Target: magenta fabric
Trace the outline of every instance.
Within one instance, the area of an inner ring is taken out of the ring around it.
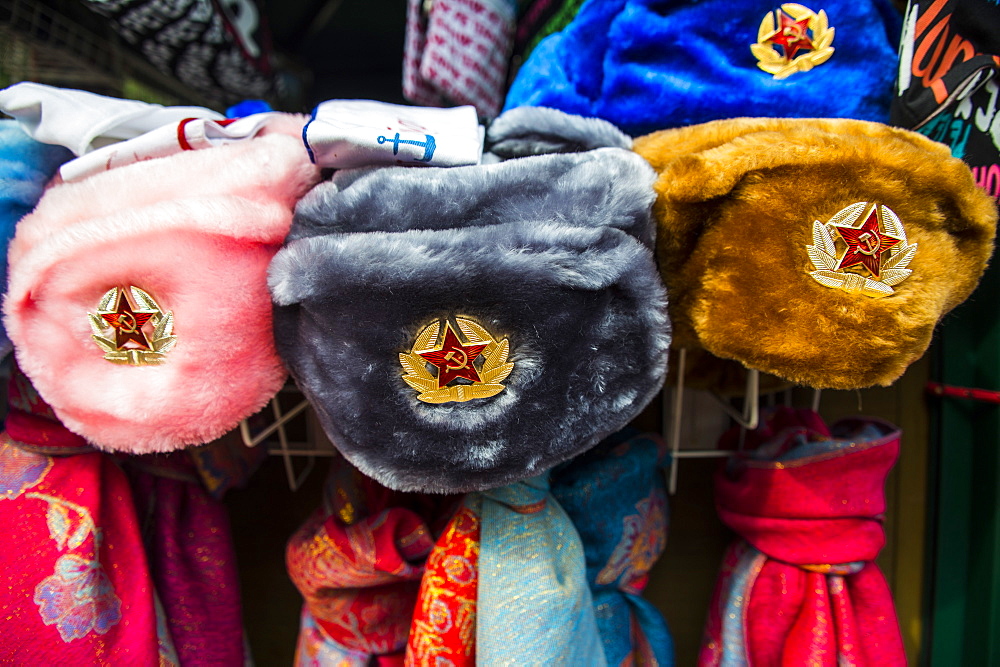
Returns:
[[[0,530],[5,542],[0,559],[0,664],[26,665],[177,665],[168,631],[157,622],[156,601],[128,480],[111,455],[95,451],[56,420],[50,407],[42,401],[26,379],[16,368],[9,384],[10,411],[0,441]]]
[[[885,480],[898,455],[900,431],[886,422],[858,418],[839,422],[830,430],[814,412],[780,409],[758,430],[747,434],[747,453],[730,459],[716,476],[716,504],[721,520],[741,537],[726,553],[710,610],[699,665],[827,665],[834,667],[873,665],[905,665],[905,656],[890,590],[873,560],[884,544]],[[734,447],[735,432],[724,437],[723,447]]]
[[[239,579],[227,512],[222,502],[208,493],[189,454],[185,451],[167,454],[134,457],[127,460],[138,512],[144,519],[143,531],[152,574],[180,662],[184,666],[240,666],[245,663]]]

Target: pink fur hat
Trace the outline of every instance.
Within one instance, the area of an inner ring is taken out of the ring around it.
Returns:
[[[213,440],[262,407],[284,383],[287,374],[274,348],[266,267],[288,233],[295,202],[319,180],[319,171],[310,161],[299,136],[306,119],[281,114],[255,139],[219,147],[190,151],[115,168],[74,183],[58,183],[49,188],[33,213],[21,220],[9,252],[10,280],[2,311],[19,365],[66,426],[103,449],[138,452],[164,451]]]

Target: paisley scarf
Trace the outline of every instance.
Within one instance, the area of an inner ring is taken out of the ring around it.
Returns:
[[[673,641],[663,617],[653,604],[640,596],[648,581],[648,573],[665,548],[668,527],[667,498],[663,469],[668,457],[666,445],[657,435],[622,434],[552,472],[552,493],[571,519],[580,535],[585,553],[588,580],[592,591],[595,616],[608,665],[673,665]]]
[[[332,462],[322,505],[291,539],[286,550],[286,563],[290,577],[305,599],[295,665],[300,666],[338,665],[353,666],[402,664],[424,562],[435,541],[428,518],[451,515],[455,501],[454,497],[395,492],[366,477],[340,456]]]
[[[245,663],[239,579],[227,512],[221,501],[207,492],[191,455],[184,451],[128,458],[125,462],[129,471],[138,512],[143,519],[143,530],[152,576],[161,599],[170,633],[182,665],[241,665]]]
[[[407,664],[424,665],[523,664],[606,665],[587,576],[583,544],[568,515],[549,491],[549,477],[547,473],[497,489],[469,494],[431,553],[420,589],[407,650]]]

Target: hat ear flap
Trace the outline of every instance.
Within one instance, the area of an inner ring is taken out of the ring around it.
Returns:
[[[487,132],[487,151],[502,160],[541,154],[581,152],[603,147],[632,148],[632,139],[609,122],[596,118],[583,117],[544,107],[520,107],[504,113],[493,122]]]

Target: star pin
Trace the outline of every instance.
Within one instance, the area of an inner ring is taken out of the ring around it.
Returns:
[[[917,252],[917,244],[908,242],[904,225],[896,214],[886,206],[875,202],[857,202],[840,210],[825,223],[815,219],[812,232],[813,244],[805,247],[814,269],[810,274],[817,282],[827,287],[875,298],[894,295],[893,287],[902,282],[914,272],[907,267]]]
[[[778,9],[765,15],[759,27],[757,43],[749,45],[759,68],[772,75],[775,80],[781,80],[800,72],[806,72],[827,61],[834,53],[833,43],[835,29],[828,24],[828,18],[824,10],[816,12],[798,3],[784,3]]]
[[[98,314],[115,330],[115,344],[118,349],[124,349],[129,342],[133,342],[143,349],[150,349],[150,344],[142,328],[157,312],[153,310],[138,310],[128,302],[124,289],[118,289],[114,307],[113,311],[104,311],[98,310]]]
[[[417,399],[422,402],[435,404],[467,401],[492,397],[504,390],[503,382],[514,368],[514,362],[509,362],[510,344],[507,338],[496,339],[480,324],[468,317],[456,316],[454,320],[464,338],[464,342],[449,320],[431,322],[418,333],[410,351],[398,354],[404,373],[401,380],[418,392]]]
[[[481,379],[473,363],[487,346],[487,343],[482,343],[463,345],[449,322],[445,322],[444,340],[440,349],[417,352],[418,355],[433,365],[438,368],[438,388],[442,388],[458,378],[463,378],[473,382],[480,382]]]
[[[134,286],[113,288],[102,296],[95,313],[88,313],[93,340],[104,353],[104,359],[117,364],[132,365],[154,365],[163,363],[166,359],[166,353],[175,346],[177,338],[173,334],[173,315],[171,311],[163,312],[157,303],[147,292]]]

